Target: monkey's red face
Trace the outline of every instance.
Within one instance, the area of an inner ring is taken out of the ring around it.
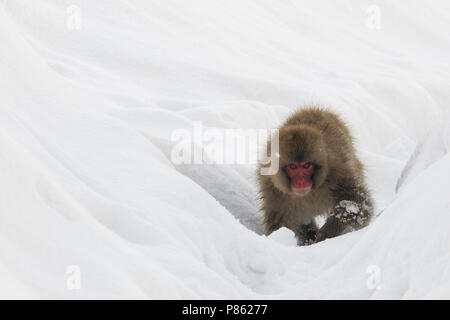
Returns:
[[[312,187],[312,180],[311,178],[314,172],[315,165],[311,162],[305,161],[303,162],[296,162],[290,163],[285,166],[286,172],[290,179],[291,188],[292,192],[300,196],[304,196],[309,193]]]

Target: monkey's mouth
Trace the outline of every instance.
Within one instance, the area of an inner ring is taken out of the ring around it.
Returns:
[[[310,191],[312,186],[311,184],[305,187],[292,187],[292,192],[296,194],[296,195],[303,196],[307,195]]]

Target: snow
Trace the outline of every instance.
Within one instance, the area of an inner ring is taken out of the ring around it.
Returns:
[[[296,240],[294,232],[287,228],[283,227],[271,233],[268,237],[273,240],[274,240],[279,243],[289,246],[296,246],[297,244],[297,240]]]
[[[450,297],[450,200],[449,113],[450,37],[450,4],[444,0],[427,3],[378,1],[374,8],[372,1],[254,1],[166,0],[162,1],[4,0],[0,2],[0,285],[0,298],[120,298],[269,299],[398,298],[413,299]],[[263,236],[255,176],[257,165],[179,165],[171,162],[174,130],[192,130],[198,120],[207,128],[232,129],[275,128],[295,109],[307,103],[320,103],[342,114],[357,138],[357,150],[366,166],[369,185],[379,214],[367,228],[305,247],[297,247],[291,232],[285,228],[268,237]]]

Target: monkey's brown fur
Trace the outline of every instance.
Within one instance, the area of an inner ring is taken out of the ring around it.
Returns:
[[[279,130],[279,171],[273,175],[259,175],[259,183],[262,196],[264,216],[265,231],[267,235],[279,228],[284,226],[294,231],[297,237],[299,245],[306,245],[339,235],[350,229],[358,229],[367,225],[372,214],[372,203],[370,195],[365,185],[363,166],[356,155],[351,134],[344,122],[334,113],[315,107],[300,110],[291,116]],[[285,165],[297,161],[312,161],[315,165],[315,170],[311,178],[312,182],[312,189],[306,196],[300,197],[291,191],[289,178],[285,171]],[[320,214],[327,214],[327,220],[319,231],[313,219]],[[267,147],[270,153],[270,140]]]

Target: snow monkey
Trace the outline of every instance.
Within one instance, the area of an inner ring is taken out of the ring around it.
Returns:
[[[279,128],[279,169],[274,175],[264,175],[259,171],[259,182],[264,215],[264,223],[266,236],[281,227],[286,227],[292,230],[296,235],[299,245],[307,245],[340,235],[348,231],[361,228],[367,225],[373,212],[371,197],[365,185],[363,166],[356,154],[351,134],[345,123],[335,114],[329,111],[314,107],[309,107],[295,113]],[[318,230],[314,218],[326,213],[327,219],[324,225]],[[268,141],[268,152],[270,152],[271,141]],[[260,169],[268,166],[260,164]]]

